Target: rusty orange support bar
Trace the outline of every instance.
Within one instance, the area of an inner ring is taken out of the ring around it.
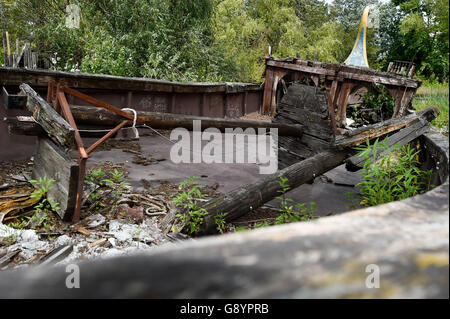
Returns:
[[[77,146],[79,157],[78,161],[79,167],[76,200],[74,212],[71,218],[71,222],[77,222],[80,220],[80,216],[83,194],[84,181],[86,169],[86,164],[90,153],[109,138],[115,134],[126,125],[131,125],[134,118],[134,115],[128,113],[118,108],[84,94],[75,90],[65,87],[63,82],[57,84],[53,81],[50,81],[48,86],[47,99],[48,103],[52,102],[53,106],[58,112],[59,107],[63,116],[74,130],[75,132],[75,141]],[[89,147],[90,148],[85,149],[84,145],[68,102],[64,93],[67,93],[79,98],[95,106],[104,108],[127,119],[122,122]],[[146,117],[140,120],[149,120],[152,118]]]
[[[65,92],[83,100],[95,106],[104,108],[119,115],[128,119],[132,120],[134,119],[133,115],[130,114],[118,108],[101,101],[95,98],[89,96],[78,91],[69,88],[65,86],[61,86],[60,88]]]
[[[75,132],[75,140],[77,145],[80,158],[88,158],[88,155],[85,150],[82,139],[80,135],[69,105],[63,92],[58,92],[57,94],[57,98],[62,108],[62,110],[66,118],[70,125],[74,128]]]
[[[131,124],[131,122],[126,120],[127,121],[123,121],[118,125],[110,131],[97,141],[93,144],[86,150],[87,152],[87,154],[89,154],[93,151],[101,144],[113,135],[115,134],[122,128],[126,125],[129,124]]]

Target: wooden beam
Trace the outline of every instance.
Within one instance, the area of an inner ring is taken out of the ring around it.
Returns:
[[[77,128],[77,126],[70,109],[70,108],[63,91],[62,93],[61,91],[57,93],[57,99],[59,103],[58,103],[61,107],[64,115],[67,120],[75,132],[74,137],[79,154],[80,158],[88,158],[88,155],[84,147],[82,139]]]
[[[337,104],[338,110],[336,118],[336,122],[337,126],[341,127],[345,127],[346,125],[346,110],[349,97],[351,91],[355,84],[352,82],[344,82],[341,87],[341,88]]]
[[[355,73],[347,71],[339,71],[338,73],[343,79],[354,80],[362,81],[372,83],[379,83],[387,85],[393,85],[405,87],[418,88],[420,85],[420,81],[417,80],[394,76],[393,75],[389,76],[385,74],[375,74]],[[336,76],[337,74],[336,70],[318,67],[313,67],[305,65],[296,64],[270,60],[265,64],[272,67],[281,68],[296,71],[305,72],[312,74],[330,76]]]
[[[27,101],[26,106],[29,111],[35,114],[35,118],[37,121],[47,133],[52,140],[64,148],[69,149],[73,148],[75,140],[75,131],[48,103],[27,84],[23,83],[19,87],[27,97]]]
[[[332,129],[335,136],[337,135],[337,127],[335,117],[335,102],[337,98],[338,92],[338,80],[333,80],[330,90],[329,90],[327,95],[328,101],[329,115],[331,122]]]
[[[335,147],[341,149],[358,145],[364,142],[368,139],[370,140],[387,134],[394,131],[401,129],[410,125],[419,118],[423,118],[425,121],[430,122],[440,114],[439,108],[435,106],[430,106],[414,114],[399,118],[394,118],[381,122],[349,131],[342,135],[337,136],[334,143]]]
[[[380,158],[385,155],[392,151],[393,148],[402,146],[412,141],[430,130],[430,125],[429,127],[428,122],[421,117],[420,117],[407,127],[402,129],[396,133],[392,135],[387,137],[388,143],[388,148],[383,151],[376,154],[376,158]],[[362,168],[365,160],[364,158],[357,155],[350,157],[346,162],[346,166],[347,170],[352,171],[356,171]],[[373,153],[371,150],[370,156],[373,157]]]
[[[34,121],[32,117],[20,116],[15,117],[6,117],[2,120],[7,124],[9,134],[14,135],[40,136],[46,136],[46,132],[39,124]]]

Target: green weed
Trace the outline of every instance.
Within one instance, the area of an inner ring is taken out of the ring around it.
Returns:
[[[184,191],[179,194],[172,200],[176,205],[177,207],[181,207],[185,211],[177,214],[176,217],[180,218],[182,225],[182,229],[187,229],[190,235],[195,235],[199,232],[200,228],[204,221],[204,217],[209,213],[203,208],[201,208],[196,199],[200,199],[205,198],[201,191],[202,186],[195,183],[199,177],[194,176],[184,181],[179,184],[179,189]]]
[[[420,151],[412,147],[408,144],[402,147],[395,147],[383,157],[377,159],[377,155],[384,151],[388,146],[387,138],[380,144],[377,138],[371,148],[368,140],[365,144],[354,148],[359,151],[358,156],[363,157],[364,161],[362,172],[363,177],[360,183],[356,185],[361,197],[359,205],[364,207],[368,207],[390,202],[400,200],[425,192],[431,187],[430,183],[433,172],[430,170],[420,170],[418,158]]]

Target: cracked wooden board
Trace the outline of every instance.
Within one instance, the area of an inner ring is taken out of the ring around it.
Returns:
[[[55,181],[52,186],[54,187],[48,191],[48,196],[51,197],[60,204],[60,210],[58,210],[58,214],[61,218],[66,219],[72,215],[75,207],[77,191],[77,184],[79,173],[79,165],[51,141],[47,138],[43,138],[39,137],[35,154],[34,159],[33,179],[37,180],[46,176],[48,180],[52,177]]]

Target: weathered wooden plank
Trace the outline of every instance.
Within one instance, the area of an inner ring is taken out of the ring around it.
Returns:
[[[75,139],[75,131],[50,105],[27,84],[23,83],[19,87],[27,97],[27,102],[26,106],[29,111],[35,114],[35,118],[53,141],[66,149],[70,149],[73,148]]]
[[[304,128],[304,132],[300,138],[280,136],[278,140],[279,146],[278,158],[280,168],[284,168],[288,166],[312,156],[323,150],[330,149],[334,140],[334,135],[332,130],[325,90],[296,83],[292,83],[287,92],[283,97],[280,103],[277,114],[273,120],[276,123],[300,123]]]
[[[171,93],[225,93],[230,86],[227,82],[175,82],[153,79],[126,77],[109,75],[74,72],[68,72],[38,69],[18,69],[4,68],[0,67],[0,85],[19,85],[22,83],[32,83],[33,86],[47,87],[49,79],[60,80],[64,80],[65,84],[69,87],[77,89],[95,89],[118,90],[127,90],[148,92]],[[237,87],[242,86],[240,90],[252,92],[257,92],[261,91],[260,84],[250,83],[233,83],[233,90],[238,90]],[[24,54],[24,60],[26,59],[28,54]]]
[[[298,110],[296,113],[290,112],[286,112],[279,114],[278,119],[281,120],[284,118],[294,121],[292,122],[304,126],[304,133],[328,141],[332,141],[334,137],[331,126],[331,121],[322,119],[314,113],[302,110]]]
[[[332,141],[334,138],[329,114],[326,94],[326,90],[296,83],[293,83],[288,89],[287,93],[283,97],[280,103],[277,114],[273,120],[274,123],[300,123],[304,128],[304,133],[328,141]]]
[[[370,140],[387,134],[394,131],[401,129],[409,125],[415,121],[420,117],[424,119],[425,121],[430,122],[440,114],[440,110],[435,106],[430,106],[414,114],[399,118],[393,118],[379,123],[349,131],[342,135],[337,136],[334,143],[335,147],[341,149],[358,145],[364,142],[368,139]]]
[[[79,167],[76,161],[72,160],[68,155],[49,139],[38,137],[38,141],[34,159],[34,165],[32,177],[36,179],[47,177],[47,179],[53,178],[55,181],[52,189],[49,190],[48,195],[60,204],[60,210],[57,212],[61,218],[68,219],[73,213],[76,202],[77,186]]]
[[[383,156],[388,154],[395,146],[402,146],[412,141],[430,130],[428,123],[423,119],[419,117],[416,122],[392,135],[387,137],[388,143],[388,148],[381,152],[377,153],[376,159]],[[346,162],[346,166],[347,170],[351,171],[355,171],[361,169],[363,165],[364,158],[356,155],[349,158]],[[373,156],[373,152],[371,152],[369,156]]]
[[[289,63],[278,61],[270,60],[265,64],[268,66],[275,67],[314,74],[329,76],[335,76],[338,71],[340,76],[346,79],[368,82],[374,82],[388,85],[392,85],[416,88],[420,87],[420,81],[411,79],[403,78],[387,74],[378,74],[374,71],[370,72],[370,69],[363,69],[364,72],[358,73],[356,68],[342,68],[342,71],[336,70],[329,68],[325,68],[316,66],[312,66]]]

